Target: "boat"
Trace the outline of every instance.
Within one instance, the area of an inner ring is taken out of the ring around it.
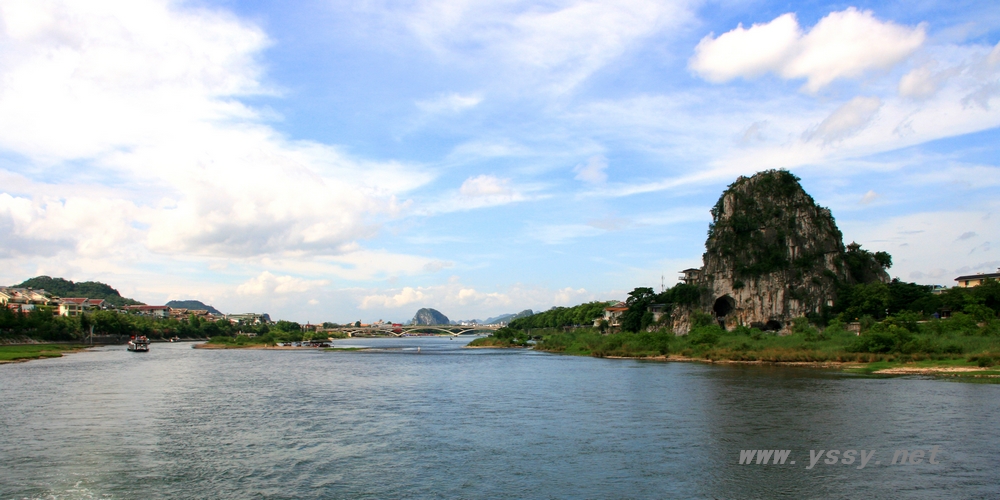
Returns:
[[[145,336],[138,336],[132,335],[127,345],[127,350],[135,352],[149,352],[149,339]]]

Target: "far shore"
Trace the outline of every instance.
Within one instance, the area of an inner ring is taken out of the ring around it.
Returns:
[[[731,360],[698,358],[679,355],[661,355],[659,356],[604,356],[603,359],[611,359],[666,362],[693,362],[711,364],[744,365],[791,367],[802,367],[828,369],[875,375],[916,375],[953,376],[994,379],[1000,379],[1000,369],[969,366],[919,366],[915,363],[907,363],[881,368],[873,369],[873,365],[884,365],[884,362],[869,363],[826,361],[801,361]],[[525,348],[521,346],[466,346],[463,348],[478,349],[500,349]],[[554,351],[542,351],[554,354],[573,355]]]
[[[324,349],[324,347],[302,346],[281,346],[258,344],[232,345],[224,344],[202,343],[191,346],[196,349],[255,349],[278,350],[317,350]]]

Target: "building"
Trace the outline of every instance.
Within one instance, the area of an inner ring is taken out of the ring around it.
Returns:
[[[131,305],[125,307],[125,311],[130,313],[148,316],[152,316],[158,318],[165,318],[169,317],[171,308],[167,306]]]
[[[650,304],[647,310],[652,313],[654,323],[659,322],[668,309],[666,304]]]
[[[268,314],[246,313],[239,314],[231,314],[226,316],[226,319],[235,324],[241,323],[247,325],[251,325],[266,324],[271,322]]]
[[[37,290],[25,288],[0,287],[0,305],[20,304],[23,305],[50,305],[54,304],[56,299],[50,294],[41,289]]]
[[[64,298],[60,300],[58,311],[58,316],[66,316],[68,317],[77,316],[87,310],[87,303],[89,299],[85,298]]]
[[[981,285],[988,279],[996,280],[1000,279],[1000,268],[997,273],[980,273],[973,275],[960,276],[955,279],[958,287],[967,288]]]
[[[686,284],[691,285],[697,284],[701,280],[702,269],[698,268],[690,268],[682,271],[678,271],[683,275],[679,279]]]
[[[169,314],[172,319],[181,320],[187,320],[192,316],[196,317],[204,321],[214,322],[221,318],[214,315],[207,310],[202,309],[171,308]]]
[[[616,304],[605,308],[603,316],[594,320],[594,327],[600,327],[601,321],[606,321],[609,328],[615,328],[620,327],[621,323],[620,321],[621,317],[629,308],[622,302],[617,302]]]

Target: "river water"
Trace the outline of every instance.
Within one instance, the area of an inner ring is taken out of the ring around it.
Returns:
[[[131,353],[116,345],[55,358],[0,366],[0,498],[918,498],[1000,498],[1000,385],[956,383],[918,378],[866,378],[806,368],[743,367],[570,357],[522,350],[460,349],[468,340],[413,338],[409,339],[348,339],[337,345],[378,347],[372,352],[245,350],[195,350],[189,343],[153,344],[150,353]],[[739,465],[741,449],[791,449],[785,464]],[[828,465],[818,451],[864,450],[871,458],[861,470],[860,452],[853,463]],[[895,451],[903,448],[919,463],[890,465]],[[935,446],[935,464],[927,463]]]

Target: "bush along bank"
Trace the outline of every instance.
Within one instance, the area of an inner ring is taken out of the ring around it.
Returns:
[[[1000,319],[991,319],[981,322],[968,314],[956,313],[950,318],[925,320],[915,313],[905,311],[877,322],[867,317],[860,335],[847,331],[843,323],[835,319],[822,328],[801,317],[794,321],[791,334],[782,336],[743,326],[728,332],[716,324],[709,315],[696,315],[693,328],[688,335],[678,336],[663,329],[651,332],[601,334],[597,329],[585,328],[563,331],[555,329],[533,330],[532,334],[539,338],[533,348],[549,352],[600,357],[657,358],[685,358],[694,360],[781,363],[800,363],[869,365],[881,369],[911,364],[927,368],[938,366],[946,368],[963,367],[986,369],[997,366],[1000,371]],[[488,341],[491,337],[478,340]]]

